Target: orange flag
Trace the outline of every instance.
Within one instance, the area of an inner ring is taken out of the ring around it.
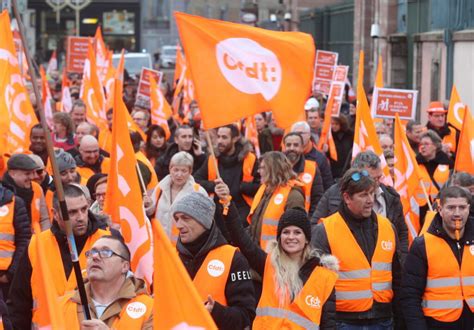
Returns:
[[[100,107],[101,107],[94,89],[90,80],[85,74],[82,83],[81,94],[81,98],[84,102],[86,106],[86,116],[88,121],[94,124],[101,129],[107,129],[107,121],[102,118],[100,112]]]
[[[447,118],[447,122],[457,129],[461,130],[463,123],[464,114],[465,110],[465,105],[462,103],[456,88],[454,84],[453,84],[448,111]]]
[[[193,283],[170,241],[163,229],[158,221],[154,220],[152,222],[154,238],[154,303],[153,309],[154,315],[154,329],[217,329],[217,328],[210,314],[205,308],[203,303]]]
[[[330,95],[328,102],[327,101],[324,117],[323,127],[322,128],[320,138],[318,142],[318,149],[322,152],[324,144],[328,144],[330,158],[337,162],[338,158],[337,152],[332,134],[331,127],[331,122],[333,103],[333,99],[334,101],[333,95]]]
[[[38,121],[23,83],[16,54],[12,33],[10,29],[10,21],[8,12],[5,9],[0,15],[0,121],[0,151],[2,156],[4,152],[20,152],[28,149],[30,143],[29,136],[31,127],[38,123]]]
[[[251,142],[254,147],[257,158],[259,158],[261,154],[258,138],[258,132],[256,126],[255,118],[254,116],[250,116],[245,119],[245,137],[247,140]]]
[[[94,38],[95,46],[96,62],[98,71],[97,71],[99,79],[103,83],[108,69],[109,63],[109,53],[106,46],[102,36],[101,28],[102,27],[98,26]]]
[[[171,135],[167,119],[171,118],[172,111],[170,106],[164,97],[161,90],[157,85],[156,81],[152,75],[150,75],[150,104],[151,120],[152,124],[161,126],[165,131],[167,141]]]
[[[394,173],[395,179],[394,186],[395,190],[399,193],[403,209],[404,218],[408,229],[409,239],[409,245],[420,232],[420,218],[419,207],[426,204],[426,198],[420,185],[427,179],[423,178],[417,162],[415,154],[410,145],[398,114],[396,114],[394,133]]]
[[[178,114],[180,106],[181,99],[182,97],[182,93],[181,93],[185,84],[186,77],[186,73],[188,70],[186,66],[182,66],[181,69],[181,73],[177,82],[177,84],[174,91],[172,104],[173,114]]]
[[[375,80],[375,87],[379,88],[383,88],[384,85],[383,80],[383,64],[382,57],[381,54],[378,58],[378,62]]]
[[[354,158],[360,151],[371,150],[377,154],[381,160],[384,176],[382,180],[384,184],[393,186],[393,182],[377,135],[364,89],[363,85],[364,71],[364,52],[360,50],[357,87],[357,98],[356,115],[355,128],[354,141],[352,153],[352,158]]]
[[[137,163],[129,135],[126,116],[128,112],[122,99],[120,81],[115,80],[115,102],[113,116],[112,139],[111,162],[105,202],[105,212],[110,215],[113,222],[120,223],[122,235],[131,253],[131,267],[136,276],[146,280],[149,285],[152,279],[153,265],[152,246],[151,242],[152,236],[150,224],[145,214],[137,171]]]
[[[195,86],[196,98],[200,106],[203,124],[206,129],[222,126],[271,108],[277,124],[281,127],[287,127],[304,117],[304,105],[311,90],[315,52],[314,42],[311,36],[305,33],[272,31],[234,23],[207,19],[182,13],[175,13],[176,19],[188,66]]]
[[[176,51],[176,62],[174,76],[173,84],[173,88],[176,89],[177,83],[180,78],[181,80],[181,75],[186,66],[186,64],[184,56],[183,56],[181,47],[177,44],[178,47]]]
[[[474,175],[474,120],[469,108],[466,106],[464,113],[464,117],[458,145],[454,169],[459,172],[461,171],[471,173],[469,174]]]
[[[57,71],[58,69],[58,64],[57,59],[56,50],[54,50],[48,63],[47,70],[46,69],[46,74],[50,75],[53,71]]]
[[[46,76],[46,72],[42,66],[40,66],[40,75],[42,83],[42,102],[45,115],[46,122],[49,128],[52,129],[53,127],[53,114],[52,97],[51,93]]]
[[[100,78],[99,80],[98,67],[96,61],[96,55],[94,52],[92,45],[92,41],[90,41],[88,47],[88,57],[85,63],[84,72],[84,76],[88,77],[89,79],[98,103],[100,107],[99,112],[101,118],[106,119],[105,114],[104,107],[105,101],[105,97],[102,84]]]

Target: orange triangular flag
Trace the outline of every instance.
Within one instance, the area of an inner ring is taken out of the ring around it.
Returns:
[[[153,309],[154,313],[154,329],[216,329],[217,328],[209,312],[206,310],[197,290],[177,254],[169,239],[158,221],[153,220],[154,248],[154,305]]]
[[[394,187],[396,191],[400,194],[400,198],[403,208],[404,218],[408,229],[409,239],[409,245],[420,232],[420,216],[419,207],[426,204],[420,184],[423,184],[423,180],[415,154],[410,145],[407,137],[398,115],[396,114],[394,133],[394,174],[395,178]]]
[[[181,80],[181,75],[183,70],[185,69],[186,65],[185,59],[182,53],[182,50],[178,43],[177,47],[178,45],[176,52],[176,62],[174,76],[173,85],[173,89],[176,89],[177,83],[180,78]]]
[[[96,62],[98,71],[97,71],[100,82],[104,83],[104,79],[108,69],[109,63],[109,54],[106,46],[102,36],[101,28],[102,27],[98,26],[94,38],[95,46]]]
[[[102,130],[107,128],[107,122],[101,116],[99,111],[101,107],[97,98],[95,91],[89,78],[85,74],[82,83],[81,94],[81,98],[84,102],[86,106],[86,117],[88,121],[94,124]]]
[[[150,104],[151,120],[152,124],[161,126],[165,131],[167,141],[170,137],[170,131],[167,119],[171,118],[172,112],[171,107],[167,102],[163,95],[161,89],[157,85],[156,81],[152,75],[149,75],[150,83]]]
[[[120,224],[122,235],[131,253],[131,267],[136,276],[146,280],[149,285],[152,279],[153,268],[152,243],[151,245],[152,235],[149,220],[146,218],[137,170],[137,163],[128,131],[126,115],[128,112],[122,99],[119,86],[120,80],[115,80],[115,100],[113,116],[111,160],[105,203],[105,213],[109,214],[113,222]]]
[[[380,157],[384,174],[382,182],[393,187],[393,182],[381,147],[379,141],[375,128],[366,96],[363,85],[364,73],[364,52],[360,50],[357,87],[357,98],[356,115],[355,128],[354,141],[352,153],[352,158],[354,158],[360,151],[371,150]]]
[[[375,80],[375,87],[379,88],[383,88],[384,87],[383,78],[383,64],[382,57],[381,54],[378,58],[378,62]]]
[[[466,106],[464,113],[464,117],[459,140],[454,169],[459,172],[461,171],[471,173],[469,174],[474,175],[474,120],[469,108]]]
[[[465,110],[465,105],[461,101],[455,85],[453,84],[448,111],[447,118],[447,122],[460,131],[463,123],[464,114]]]
[[[327,144],[329,152],[330,158],[337,162],[338,157],[333,137],[332,136],[331,125],[331,121],[334,96],[331,94],[327,103],[324,116],[323,128],[322,126],[320,138],[318,142],[318,149],[322,152],[324,144]]]
[[[182,13],[175,13],[176,19],[188,66],[194,83],[196,99],[201,109],[202,122],[206,129],[222,126],[272,108],[277,125],[285,128],[304,117],[304,105],[311,90],[315,52],[314,42],[311,36],[305,33],[272,31],[234,23],[207,19]]]
[[[92,41],[90,41],[88,47],[88,57],[84,69],[84,75],[89,79],[98,103],[101,108],[96,110],[98,110],[101,118],[106,119],[104,108],[105,102],[105,97],[103,87],[100,79],[98,73],[98,67],[97,67],[95,54],[92,45]]]
[[[53,127],[53,113],[52,98],[53,100],[51,93],[46,76],[46,72],[42,66],[40,66],[40,75],[42,83],[42,100],[43,108],[47,125],[51,130]]]

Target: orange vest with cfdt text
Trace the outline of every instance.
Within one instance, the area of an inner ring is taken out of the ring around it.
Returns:
[[[16,248],[15,245],[15,231],[13,222],[14,216],[15,197],[14,196],[11,202],[0,207],[0,270],[4,271],[8,270],[11,263]]]

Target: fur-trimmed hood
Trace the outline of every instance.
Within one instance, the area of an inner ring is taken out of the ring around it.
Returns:
[[[320,256],[320,265],[330,270],[337,272],[339,269],[339,260],[334,256],[329,254],[325,254],[325,255]]]

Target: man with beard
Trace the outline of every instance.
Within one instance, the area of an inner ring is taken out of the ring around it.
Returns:
[[[293,166],[293,169],[304,185],[303,190],[305,197],[305,204],[306,210],[311,216],[315,209],[324,192],[324,189],[320,172],[315,161],[305,159],[304,153],[303,140],[301,134],[292,132],[286,135],[283,140],[284,152],[287,157]]]
[[[210,155],[207,160],[195,174],[195,179],[209,194],[213,194],[215,187],[214,181],[217,179],[217,172],[215,169],[215,162],[217,161],[220,176],[229,187],[232,198],[237,208],[242,219],[246,219],[249,212],[253,197],[258,189],[260,184],[260,178],[258,174],[258,168],[255,155],[251,152],[252,148],[249,142],[242,139],[239,131],[235,124],[231,124],[217,129],[217,150],[215,150],[216,160]],[[226,226],[219,226],[224,233],[226,232]]]
[[[48,158],[48,154],[46,146],[46,142],[43,128],[40,124],[36,124],[31,128],[30,135],[30,143],[29,150],[34,154],[38,155],[42,159],[44,164],[47,164]]]

